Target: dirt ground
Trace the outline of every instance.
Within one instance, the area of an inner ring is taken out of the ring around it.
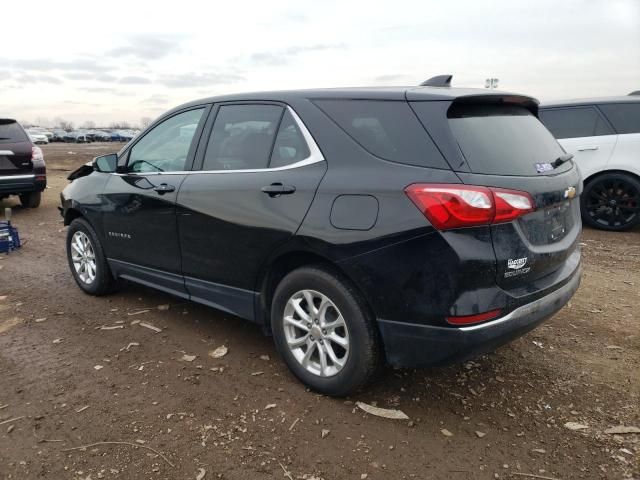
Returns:
[[[309,392],[289,374],[270,341],[254,324],[130,283],[117,294],[96,299],[80,292],[68,271],[64,250],[65,231],[56,207],[69,170],[98,154],[114,151],[120,146],[56,144],[44,147],[51,182],[40,209],[23,210],[14,197],[0,202],[0,207],[11,206],[25,245],[18,253],[0,257],[0,475],[2,479],[316,479],[600,479],[640,478],[640,434],[606,434],[608,428],[622,425],[640,427],[640,232],[610,233],[585,229],[582,242],[585,270],[582,286],[570,304],[539,329],[489,355],[447,369],[385,370],[374,385],[354,398],[334,399]],[[372,416],[355,407],[356,400],[404,411],[411,420],[390,420]],[[214,360],[208,353],[224,344],[228,355]],[[127,442],[76,448],[98,442]],[[144,322],[162,330],[158,333],[143,326]]]

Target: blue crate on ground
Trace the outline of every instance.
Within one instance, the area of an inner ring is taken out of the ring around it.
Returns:
[[[7,221],[0,221],[0,253],[9,253],[15,249],[20,248],[21,244],[18,232],[18,230],[14,227]]]

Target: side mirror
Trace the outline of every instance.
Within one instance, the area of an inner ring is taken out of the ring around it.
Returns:
[[[93,162],[93,166],[94,170],[104,173],[112,173],[116,172],[118,159],[117,154],[109,154],[94,158]]]

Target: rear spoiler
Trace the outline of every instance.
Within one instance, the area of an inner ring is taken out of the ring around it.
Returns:
[[[535,98],[523,95],[504,93],[500,94],[488,94],[466,95],[455,98],[452,102],[452,106],[455,104],[491,104],[514,105],[523,107],[527,109],[537,116],[538,114],[539,101]]]

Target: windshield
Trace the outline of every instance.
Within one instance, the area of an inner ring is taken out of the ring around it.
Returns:
[[[571,169],[573,163],[567,162],[554,167],[554,162],[565,153],[552,135],[534,115],[526,108],[514,105],[470,104],[454,104],[449,110],[447,115],[450,128],[472,173],[519,176],[534,176],[559,173]]]

